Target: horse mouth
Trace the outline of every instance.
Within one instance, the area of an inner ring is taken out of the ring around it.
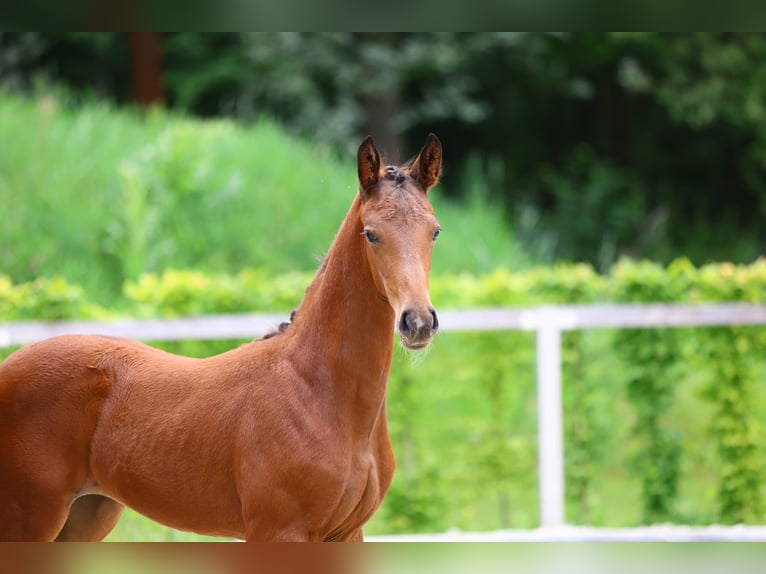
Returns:
[[[415,351],[419,351],[424,349],[429,346],[431,339],[424,341],[410,341],[403,337],[401,337],[401,341],[404,347],[409,350]]]

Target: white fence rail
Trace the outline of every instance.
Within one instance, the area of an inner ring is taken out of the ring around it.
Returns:
[[[442,331],[480,331],[523,330],[536,332],[536,356],[538,423],[538,451],[540,522],[543,529],[557,528],[564,525],[564,483],[563,420],[561,381],[561,333],[567,330],[609,328],[704,327],[739,325],[766,325],[766,305],[732,304],[710,305],[630,304],[552,306],[522,309],[498,308],[439,312]],[[286,314],[241,314],[158,320],[138,320],[107,322],[69,322],[39,323],[23,322],[0,325],[0,347],[25,344],[65,333],[93,333],[134,338],[148,341],[203,340],[258,337],[274,329],[286,318]]]

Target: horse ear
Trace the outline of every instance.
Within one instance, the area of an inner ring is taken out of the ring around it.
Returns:
[[[431,132],[427,138],[426,143],[414,161],[410,170],[411,177],[417,181],[426,192],[437,183],[442,171],[442,147],[438,138]]]
[[[380,175],[380,155],[375,147],[371,136],[367,136],[360,145],[357,154],[357,164],[360,189],[365,195],[378,182]]]

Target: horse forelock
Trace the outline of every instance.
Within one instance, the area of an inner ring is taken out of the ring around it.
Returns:
[[[377,217],[385,221],[393,221],[400,218],[415,219],[432,215],[433,211],[425,197],[414,185],[399,184],[396,178],[392,178],[396,185],[382,185],[375,199],[373,208]]]
[[[394,165],[390,165],[385,168],[384,177],[385,180],[394,181],[398,185],[402,185],[409,174],[409,169],[405,166],[402,167]]]

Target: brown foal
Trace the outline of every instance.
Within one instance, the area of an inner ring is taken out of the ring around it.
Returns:
[[[357,154],[359,191],[325,259],[288,328],[278,334],[203,360],[170,354],[132,340],[97,336],[62,336],[26,346],[0,364],[0,540],[101,540],[113,529],[125,505],[167,526],[196,533],[258,541],[305,541],[362,540],[362,527],[380,505],[393,477],[394,461],[386,424],[385,399],[396,329],[406,349],[424,349],[439,327],[430,299],[428,283],[433,243],[440,230],[426,194],[440,177],[442,150],[438,139],[431,133],[419,155],[406,166],[383,166],[371,138],[364,139]]]

